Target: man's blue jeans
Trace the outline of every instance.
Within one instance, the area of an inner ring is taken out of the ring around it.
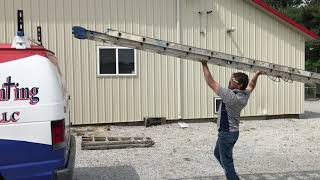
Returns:
[[[214,155],[219,162],[220,164],[223,168],[225,172],[226,178],[229,180],[238,180],[239,178],[237,175],[235,171],[232,154],[233,149],[234,145],[237,141],[239,136],[239,132],[227,132],[221,131],[218,133],[218,137],[214,151]]]

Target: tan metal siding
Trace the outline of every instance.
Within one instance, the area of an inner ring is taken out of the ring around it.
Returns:
[[[105,94],[109,96],[103,101],[97,104],[104,104],[105,108],[110,108],[105,115],[109,122],[123,122],[140,120],[144,117],[151,116],[164,116],[168,118],[178,118],[174,111],[169,112],[169,107],[176,106],[174,100],[177,92],[172,88],[166,88],[174,85],[176,81],[166,80],[170,77],[174,77],[174,71],[170,71],[176,62],[171,57],[161,61],[160,58],[165,59],[165,57],[160,55],[138,51],[137,55],[138,61],[137,60],[138,75],[134,77],[122,77],[104,78],[105,88],[112,93],[106,94],[104,89],[98,89],[102,91],[98,94]],[[103,5],[109,14],[103,16],[107,19],[110,28],[118,29],[124,31],[130,32],[173,41],[175,40],[174,31],[175,14],[172,12],[176,9],[174,2],[166,1],[138,1],[138,3],[126,0],[127,1],[109,1]],[[166,11],[167,16],[159,15]],[[173,100],[173,103],[169,103],[169,100]],[[105,111],[103,108],[99,111]]]
[[[16,9],[24,9],[26,34],[36,39],[36,26],[42,25],[44,46],[55,52],[58,57],[62,72],[66,79],[66,84],[72,99],[72,118],[74,124],[85,124],[119,122],[137,121],[149,116],[162,116],[172,119],[178,119],[177,77],[176,71],[177,67],[175,58],[145,52],[137,51],[137,76],[129,77],[105,77],[97,78],[97,46],[103,44],[90,41],[80,41],[74,38],[71,33],[72,26],[79,25],[99,31],[104,31],[108,28],[112,28],[171,41],[176,41],[176,1],[166,0],[162,1],[154,0],[96,0],[92,1],[84,0],[72,0],[68,1],[58,0],[53,1],[49,0],[12,0],[0,0],[1,25],[0,30],[0,41],[11,43],[16,30]]]
[[[251,58],[293,67],[304,69],[304,40],[303,36],[274,18],[251,5],[247,1],[221,0],[209,0],[201,1],[183,0],[181,5],[182,9],[182,43],[199,47]],[[251,96],[248,105],[242,113],[242,116],[273,115],[284,114],[299,114],[303,112],[303,106],[304,94],[303,84],[297,82],[289,83],[281,81],[279,83],[271,81],[268,77],[264,76],[258,80],[256,89]],[[183,118],[196,118],[209,117],[213,116],[213,97],[217,96],[204,84],[204,79],[201,75],[201,67],[199,63],[186,61],[182,65],[183,79],[182,92]],[[214,77],[220,82],[222,86],[227,86],[230,76],[236,70],[228,68],[213,66],[209,66]],[[207,34],[200,34],[201,22],[199,11],[205,12],[213,9],[213,14],[208,15],[208,23]],[[230,35],[225,31],[233,26],[238,29]],[[249,77],[253,77],[253,73],[249,73]]]

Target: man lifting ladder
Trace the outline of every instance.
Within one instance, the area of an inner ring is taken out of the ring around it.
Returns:
[[[235,170],[233,160],[233,148],[238,139],[239,135],[239,131],[240,115],[242,109],[246,106],[251,93],[255,88],[259,75],[264,74],[260,71],[257,71],[249,83],[248,75],[241,72],[233,73],[230,78],[228,88],[221,87],[219,83],[213,79],[208,67],[206,60],[202,62],[204,76],[206,81],[208,85],[217,95],[221,97],[221,102],[218,113],[218,118],[217,122],[218,130],[218,138],[216,144],[214,148],[214,155],[224,170],[226,176],[228,180],[235,180],[239,179]]]

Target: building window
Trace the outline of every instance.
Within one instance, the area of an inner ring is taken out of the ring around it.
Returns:
[[[103,47],[99,46],[98,49],[98,56],[97,54],[98,64],[97,70],[98,72],[98,76],[120,75],[125,75],[129,76],[136,75],[136,50],[131,48],[117,47]]]
[[[214,97],[214,113],[217,114],[218,113],[221,102],[221,98],[219,97]]]

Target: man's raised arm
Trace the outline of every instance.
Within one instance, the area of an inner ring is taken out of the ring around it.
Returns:
[[[219,85],[213,78],[211,74],[207,65],[207,62],[202,62],[204,76],[207,83],[212,90],[217,94],[218,94],[220,86]]]
[[[256,86],[257,80],[259,76],[260,75],[264,74],[264,72],[258,71],[256,72],[255,72],[254,76],[253,76],[248,85],[247,89],[250,93],[254,90]]]

